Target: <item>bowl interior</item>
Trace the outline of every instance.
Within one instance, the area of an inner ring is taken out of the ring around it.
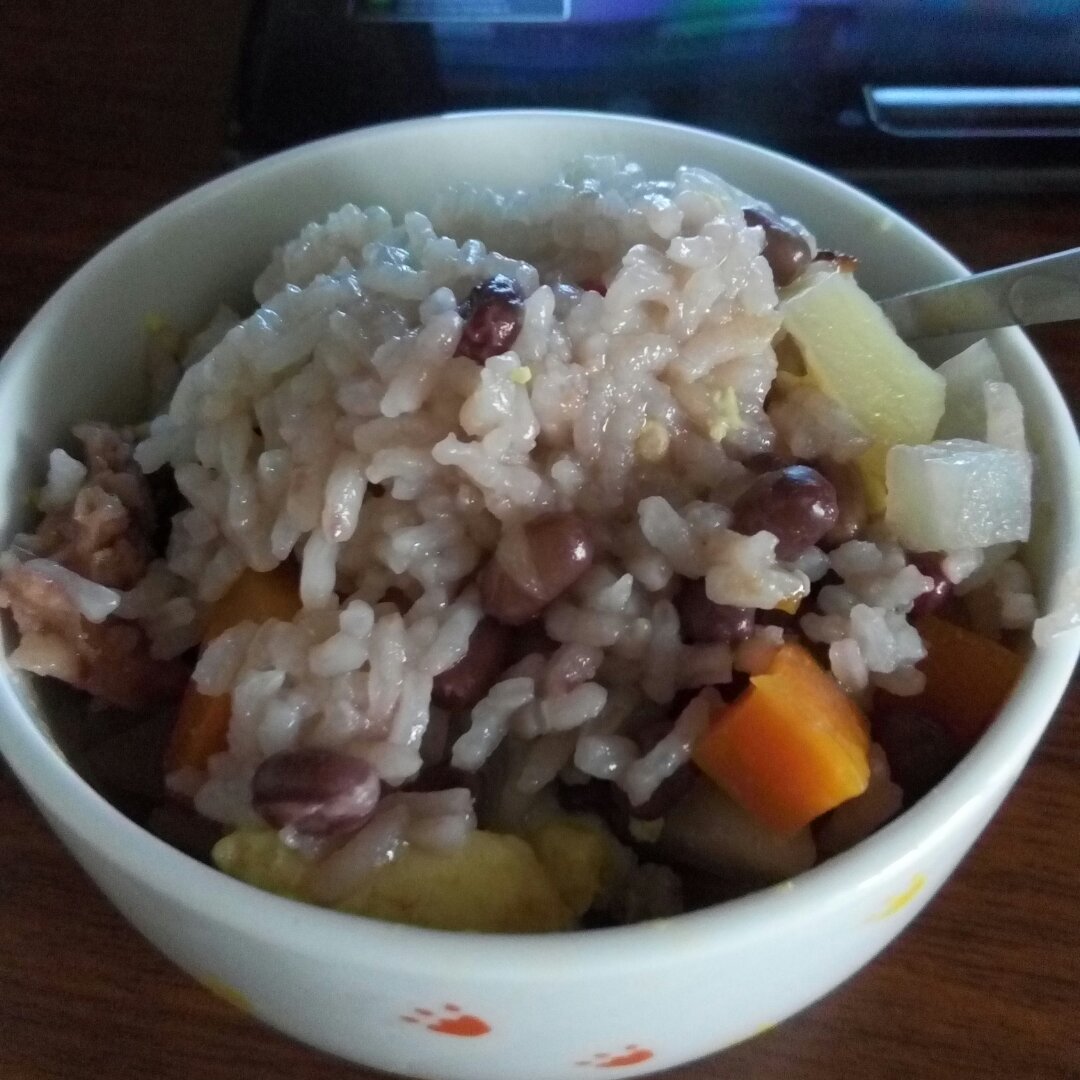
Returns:
[[[89,262],[38,314],[0,365],[0,546],[29,519],[26,492],[43,477],[45,457],[77,420],[93,417],[121,420],[139,416],[145,388],[139,365],[147,315],[161,315],[187,330],[199,328],[222,300],[249,309],[250,285],[275,246],[345,202],[383,204],[396,213],[429,206],[434,192],[454,181],[509,189],[553,178],[565,162],[584,153],[621,154],[660,174],[685,164],[703,166],[803,221],[825,245],[858,255],[860,280],[873,294],[888,295],[962,273],[960,265],[921,232],[882,205],[823,174],[777,154],[712,134],[649,121],[584,114],[494,113],[405,122],[337,137],[248,166],[177,200],[129,231]],[[1040,465],[1042,498],[1030,558],[1044,604],[1054,599],[1064,570],[1080,562],[1080,451],[1067,410],[1044,366],[1021,333],[995,333],[993,342],[1026,407]],[[111,811],[47,748],[51,717],[71,709],[68,698],[40,695],[9,672],[0,672],[0,744],[36,796],[103,844],[116,824]],[[968,776],[989,765],[993,753],[1025,756],[1048,720],[1076,659],[1076,646],[1064,645],[1036,655],[1011,706],[957,772]],[[183,889],[182,858],[148,837],[134,841],[130,857],[148,857],[156,872],[172,874]],[[877,837],[859,846],[866,870],[872,870]],[[955,806],[965,798],[959,774],[942,785],[955,787]],[[955,351],[956,342],[940,345],[938,356]]]

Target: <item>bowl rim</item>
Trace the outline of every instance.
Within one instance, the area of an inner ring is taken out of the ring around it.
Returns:
[[[939,786],[865,841],[782,884],[669,919],[610,928],[542,934],[492,934],[436,930],[384,922],[294,901],[260,890],[186,856],[124,816],[84,781],[33,719],[14,688],[17,678],[5,662],[0,673],[0,749],[35,801],[114,867],[203,918],[256,938],[284,935],[286,945],[336,956],[355,953],[367,966],[419,971],[475,969],[482,957],[492,977],[513,979],[524,961],[551,971],[594,966],[637,968],[660,950],[669,963],[723,936],[747,940],[775,933],[776,927],[817,919],[856,893],[869,895],[899,874],[911,872],[965,820],[979,817],[1009,787],[1056,709],[1080,652],[1080,634],[1033,652],[1020,682],[996,721]],[[266,174],[388,134],[450,123],[603,124],[630,129],[652,128],[744,152],[798,180],[812,180],[885,217],[950,274],[968,274],[967,269],[927,234],[884,204],[843,181],[784,154],[713,131],[647,118],[573,110],[522,109],[452,112],[360,128],[285,150],[221,175],[168,202],[124,231],[83,264],[46,302],[10,346],[0,364],[0,396],[18,356],[32,350],[36,334],[118,253],[152,235],[165,220],[198,212],[199,204]],[[1057,466],[1080,492],[1080,447],[1066,406],[1044,362],[1023,333],[1013,329],[1003,337],[1024,363],[1050,413],[1043,418],[1064,436]],[[1080,524],[1079,497],[1074,495],[1071,516]],[[1079,544],[1072,543],[1072,563],[1077,562]]]

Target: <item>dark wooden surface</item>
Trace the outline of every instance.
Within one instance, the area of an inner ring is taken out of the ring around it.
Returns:
[[[911,929],[878,960],[826,999],[779,1028],[717,1057],[669,1074],[680,1079],[831,1080],[841,1077],[953,1080],[963,1077],[1080,1077],[1080,693],[1076,681],[1017,789],[969,858]],[[75,267],[123,227],[220,168],[227,103],[242,23],[242,3],[199,0],[173,5],[112,0],[76,5],[58,0],[5,0],[0,18],[0,344],[6,344],[44,299]],[[0,1076],[5,1080],[182,1080],[357,1080],[369,1074],[281,1038],[207,994],[147,946],[89,885],[0,766]],[[1080,244],[1080,194],[1053,198],[910,198],[900,207],[976,269]],[[1073,403],[1080,402],[1080,324],[1046,329],[1034,335]]]

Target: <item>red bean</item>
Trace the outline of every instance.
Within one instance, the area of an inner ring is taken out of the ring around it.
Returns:
[[[524,312],[524,298],[521,288],[513,279],[501,274],[490,278],[475,287],[458,309],[465,323],[458,349],[459,353],[479,363],[484,363],[488,358],[505,352],[510,348],[520,331]]]
[[[550,657],[560,645],[548,636],[542,620],[537,619],[520,626],[509,638],[510,644],[507,659],[507,666],[514,664],[531,654],[537,653],[545,657]]]
[[[511,636],[494,619],[484,618],[478,623],[471,636],[465,654],[457,664],[435,677],[432,698],[439,707],[453,711],[470,709],[483,698],[507,663]]]
[[[746,469],[755,474],[760,474],[778,470],[797,463],[797,459],[778,450],[774,450],[756,453],[745,459],[742,463]]]
[[[718,604],[708,598],[703,579],[685,580],[677,593],[674,603],[680,619],[681,636],[686,643],[734,643],[747,639],[753,631],[755,617],[754,609]]]
[[[814,257],[813,262],[828,262],[833,264],[839,272],[854,273],[859,265],[857,257],[841,252],[821,248]]]
[[[550,603],[580,578],[591,566],[594,554],[594,543],[584,522],[576,514],[564,513],[536,519],[521,530],[505,530],[493,557],[479,573],[478,582],[484,611],[498,621],[511,626],[520,626],[531,621]]]
[[[777,537],[776,556],[783,561],[792,560],[822,539],[837,522],[838,510],[836,489],[822,474],[807,466],[796,465],[758,476],[733,505],[732,530],[751,536],[760,531],[768,531]]]
[[[478,580],[483,610],[501,623],[508,626],[521,626],[531,621],[546,605],[546,601],[528,592],[515,582],[498,564],[494,556],[481,571]]]
[[[252,800],[255,811],[275,828],[290,828],[306,836],[321,838],[353,832],[362,826],[374,812],[380,796],[380,781],[373,769],[364,760],[336,750],[320,748],[307,748],[280,752],[265,759],[255,772],[252,783]]]
[[[906,804],[910,805],[936,785],[948,773],[961,757],[961,751],[947,731],[937,722],[914,706],[901,704],[876,711],[871,720],[872,739],[882,747],[889,763],[891,777],[904,791]]]
[[[867,523],[869,514],[866,502],[865,489],[862,477],[857,466],[853,464],[829,462],[821,462],[820,470],[833,486],[836,493],[838,512],[836,522],[823,537],[824,545],[831,548],[860,537]]]
[[[932,579],[933,585],[931,590],[918,596],[913,603],[911,614],[913,618],[933,613],[941,609],[951,597],[953,589],[952,583],[945,576],[942,568],[944,555],[936,552],[924,552],[910,555],[909,560],[922,574]]]
[[[747,225],[761,227],[766,235],[762,253],[769,265],[776,285],[781,287],[789,284],[797,278],[811,261],[811,249],[792,221],[758,207],[751,207],[742,210]]]

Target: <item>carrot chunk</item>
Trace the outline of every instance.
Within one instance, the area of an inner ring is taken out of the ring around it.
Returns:
[[[998,642],[934,615],[927,615],[914,622],[927,648],[927,657],[918,665],[927,678],[924,692],[912,700],[913,705],[922,707],[964,746],[972,745],[993,720],[1018,681],[1024,665],[1024,658]]]
[[[300,608],[298,573],[291,564],[282,564],[274,570],[262,573],[246,569],[227,592],[211,607],[202,636],[204,642],[210,641],[228,629],[246,620],[260,623],[272,618],[290,622]]]
[[[729,706],[718,711],[710,726],[694,747],[693,758],[698,767],[729,795],[763,823],[779,832],[794,832],[828,810],[864,792],[869,780],[869,725],[861,711],[803,647],[790,643],[781,646],[767,672],[750,678],[751,685]]]
[[[274,570],[263,573],[246,570],[223,597],[214,604],[209,613],[203,633],[203,641],[208,642],[239,623],[248,620],[260,623],[272,618],[290,621],[301,607],[298,578],[294,566],[283,564]],[[194,682],[190,682],[185,691],[166,753],[166,770],[170,772],[185,767],[203,769],[211,756],[226,749],[228,728],[231,714],[230,695],[208,697],[198,692]]]
[[[210,757],[226,748],[228,727],[231,714],[231,699],[229,695],[209,696],[199,693],[193,680],[186,688],[166,750],[165,764],[167,773],[186,767],[203,769]]]

